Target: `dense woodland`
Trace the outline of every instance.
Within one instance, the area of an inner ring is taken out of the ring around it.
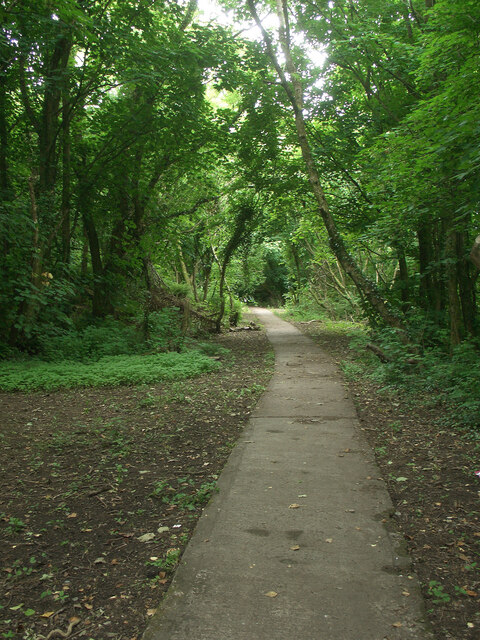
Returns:
[[[147,337],[152,326],[178,323],[182,333],[198,329],[216,331],[236,316],[241,301],[310,306],[331,317],[364,319],[415,360],[431,349],[477,359],[479,244],[480,103],[478,96],[480,61],[480,5],[477,0],[331,0],[225,1],[232,27],[203,19],[196,3],[171,0],[6,0],[1,3],[0,94],[1,294],[0,340],[4,357],[47,353],[49,344],[80,336],[92,325],[120,322]],[[314,66],[320,51],[325,55],[324,65]]]

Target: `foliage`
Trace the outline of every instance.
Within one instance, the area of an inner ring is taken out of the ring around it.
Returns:
[[[220,368],[220,363],[196,350],[190,350],[182,353],[173,352],[150,355],[130,355],[104,356],[97,360],[84,363],[75,361],[45,362],[36,360],[2,363],[0,370],[0,389],[7,391],[19,391],[49,390],[87,386],[111,386],[152,383],[164,380],[178,380],[192,377]]]
[[[263,43],[242,36],[243,30],[204,22],[182,2],[112,3],[66,0],[54,12],[49,2],[18,2],[4,10],[0,36],[0,307],[0,354],[9,358],[21,352],[52,362],[67,360],[96,361],[105,357],[182,349],[199,326],[220,329],[239,311],[239,299],[298,308],[302,316],[368,320],[377,333],[379,344],[399,362],[391,377],[411,375],[410,350],[453,369],[471,361],[478,330],[479,277],[468,256],[479,227],[480,180],[478,79],[480,6],[475,0],[416,0],[367,0],[363,2],[289,1],[290,44],[270,28]],[[453,396],[456,383],[466,411],[468,381],[437,366]],[[253,18],[246,4],[225,2],[242,23]],[[272,66],[272,55],[283,47],[290,57],[287,71]],[[304,101],[295,121],[291,91],[296,86]],[[386,325],[402,328],[403,339],[418,347],[406,347],[395,333],[379,331]],[[314,50],[325,53],[322,67],[312,63]],[[269,2],[258,0],[258,13],[272,11]],[[433,386],[441,383],[426,362]],[[296,129],[301,115],[306,133]],[[312,185],[320,183],[322,198]]]
[[[356,354],[356,363],[344,365],[349,376],[366,375],[380,385],[380,389],[389,392],[400,392],[415,401],[417,399],[422,403],[443,404],[445,425],[457,425],[467,430],[472,435],[480,431],[480,368],[478,339],[472,339],[456,346],[450,354],[441,346],[427,346],[422,352],[412,353],[411,348],[403,343],[394,332],[383,330],[372,335],[358,334],[352,339],[351,346]],[[388,360],[383,362],[372,354],[367,355],[366,346],[373,336]]]
[[[136,327],[127,325],[111,318],[106,318],[88,326],[83,329],[55,330],[49,325],[38,340],[39,346],[39,357],[48,362],[60,362],[65,360],[96,361],[103,357],[137,353],[146,347],[141,343],[141,337]]]
[[[148,317],[148,335],[149,333],[148,346],[157,351],[165,351],[180,350],[183,345],[185,337],[182,332],[178,322],[178,310],[173,308],[167,308],[160,311],[150,313]]]

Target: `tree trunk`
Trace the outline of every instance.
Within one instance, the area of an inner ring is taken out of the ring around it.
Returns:
[[[461,342],[461,318],[460,301],[458,293],[457,263],[456,240],[456,231],[450,230],[447,235],[445,250],[447,261],[447,281],[448,305],[450,332],[450,347],[453,348]]]
[[[464,327],[466,332],[471,335],[476,335],[476,302],[475,279],[473,273],[473,267],[467,258],[466,247],[466,234],[463,232],[456,232],[457,270],[457,275],[459,287],[459,291]]]
[[[55,185],[56,169],[56,144],[60,101],[62,92],[62,85],[65,81],[65,74],[72,44],[70,38],[62,34],[57,40],[50,58],[46,64],[46,68],[44,76],[45,88],[39,134],[39,193],[49,193]]]
[[[109,291],[106,289],[104,281],[105,272],[102,259],[100,244],[96,227],[91,210],[91,204],[89,196],[90,186],[87,182],[84,182],[84,178],[80,174],[79,179],[79,204],[81,211],[85,234],[88,240],[92,270],[93,280],[92,311],[93,316],[100,318],[113,313],[113,309],[110,299]]]
[[[405,314],[409,308],[410,293],[409,288],[409,279],[408,268],[404,250],[400,247],[397,251],[398,259],[399,272],[399,276],[398,280],[400,284],[400,294],[402,305],[402,309]]]
[[[433,228],[428,220],[421,218],[418,224],[417,233],[420,280],[420,299],[422,307],[427,311],[435,307],[433,279],[432,273],[433,253]]]
[[[189,291],[193,294],[194,292],[192,281],[192,277],[189,275],[187,267],[184,259],[183,252],[180,242],[181,241],[177,241],[177,247],[182,276],[184,281],[187,286]],[[194,297],[196,301],[196,296],[194,296]]]
[[[8,131],[7,118],[6,89],[5,85],[6,79],[5,71],[0,71],[0,188],[1,200],[4,201],[8,198],[9,182],[7,156],[8,152]]]
[[[301,77],[294,65],[290,49],[290,41],[286,0],[277,0],[277,13],[280,24],[279,36],[283,54],[286,61],[286,68],[291,80],[288,80],[277,58],[271,38],[263,26],[256,11],[254,0],[247,0],[251,14],[261,31],[270,57],[285,91],[293,108],[297,135],[311,188],[316,200],[319,214],[328,233],[330,248],[346,273],[352,280],[361,294],[368,302],[377,315],[388,325],[404,332],[405,328],[403,322],[379,293],[373,282],[366,278],[346,248],[343,239],[338,230],[326,200],[308,138],[303,113],[303,90]]]
[[[70,237],[71,233],[70,210],[71,184],[71,146],[69,105],[68,96],[68,88],[64,88],[62,99],[62,194],[61,211],[62,251],[62,259],[65,266],[68,267],[70,260]]]

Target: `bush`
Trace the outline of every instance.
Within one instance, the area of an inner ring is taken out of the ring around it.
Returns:
[[[148,317],[148,331],[149,337],[148,342],[149,348],[158,351],[169,351],[181,349],[184,343],[184,337],[182,334],[179,319],[179,310],[175,308],[166,308],[162,310],[150,313]]]
[[[50,362],[67,360],[94,361],[106,356],[138,353],[142,347],[141,335],[135,327],[123,324],[111,318],[102,321],[88,326],[82,330],[73,329],[60,331],[51,331],[39,336],[39,355],[42,359]]]
[[[418,353],[412,353],[412,346],[403,344],[394,330],[385,329],[376,333],[374,340],[389,358],[389,362],[381,362],[372,354],[366,355],[365,348],[367,341],[365,336],[353,341],[351,345],[358,354],[357,361],[362,363],[365,375],[388,390],[399,390],[409,396],[426,397],[433,403],[442,402],[445,408],[444,421],[448,424],[453,424],[480,432],[480,344],[478,339],[469,339],[454,348],[451,354],[440,346],[428,347],[422,352],[417,344]]]

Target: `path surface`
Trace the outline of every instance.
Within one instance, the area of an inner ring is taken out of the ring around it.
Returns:
[[[361,436],[353,403],[349,400],[335,365],[310,339],[269,312],[258,308],[256,312],[275,348],[276,364],[274,375],[219,480],[220,492],[206,509],[189,544],[168,593],[142,640],[426,640],[432,637],[421,622],[421,600],[415,578],[409,575],[409,559],[398,551],[395,534],[388,533],[383,522],[393,508],[368,446]]]

